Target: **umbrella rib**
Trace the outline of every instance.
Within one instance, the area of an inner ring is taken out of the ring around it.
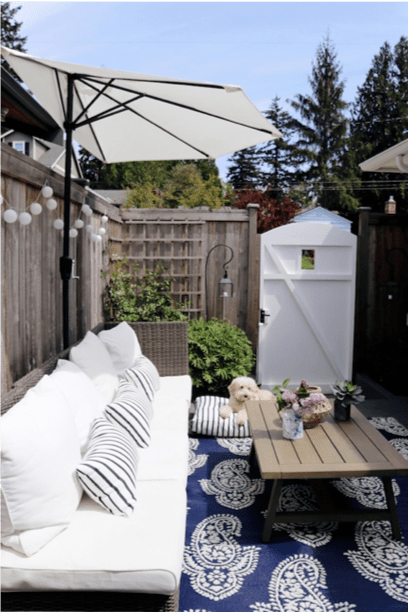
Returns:
[[[181,103],[168,100],[144,92],[140,92],[144,97],[181,108],[195,112],[217,119],[238,125],[243,127],[270,134],[273,132],[264,128],[255,127],[232,119],[227,118],[190,106]],[[111,87],[131,93],[135,93],[135,91],[113,83]],[[92,85],[88,81],[93,81],[102,85],[104,83],[95,78],[91,77],[86,79],[91,87]],[[105,97],[109,97],[105,93]]]
[[[102,90],[100,90],[93,100],[88,104],[78,116],[75,121],[76,126],[78,127],[78,120],[85,114],[86,114],[89,109],[104,92],[110,85],[113,81],[113,79],[112,79],[107,83],[106,83]]]
[[[67,112],[65,106],[65,100],[62,91],[60,79],[60,74],[58,70],[54,69],[60,99],[62,110],[63,108],[65,128],[67,123]],[[94,129],[93,131],[92,125],[89,126],[96,144],[100,152],[101,158],[105,162],[105,157],[101,146],[99,140],[96,135]],[[83,107],[81,99],[75,87],[75,82],[74,84],[74,89],[78,99],[78,103]],[[76,127],[74,122],[71,126],[74,131]],[[83,108],[80,116],[82,115],[85,109]],[[67,75],[70,73],[64,73]]]
[[[133,109],[128,107],[127,105],[129,101],[118,104],[123,104],[126,107],[122,110],[127,110],[131,112],[141,118],[145,121],[156,127],[187,146],[208,158],[211,158],[212,156],[184,140],[180,137],[166,129],[140,113]],[[117,103],[118,101],[110,96],[106,94],[104,94],[105,97],[112,101]],[[92,87],[92,84],[88,84]],[[91,124],[90,126],[91,130],[92,128]],[[96,90],[98,88],[93,88]]]

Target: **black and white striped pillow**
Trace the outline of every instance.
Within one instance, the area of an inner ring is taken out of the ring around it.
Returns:
[[[91,428],[90,440],[88,448],[82,461],[76,469],[77,478],[85,492],[95,501],[111,513],[118,516],[130,516],[134,511],[136,500],[136,476],[139,458],[137,449],[127,434],[103,418],[98,418],[93,421]]]
[[[125,373],[127,380],[134,384],[137,387],[143,389],[143,390],[150,401],[153,402],[155,393],[160,387],[160,376],[154,364],[146,356],[141,356],[136,360],[131,368],[127,369]]]
[[[151,437],[150,432],[150,423],[153,413],[153,409],[151,403],[141,389],[135,387],[129,382],[125,380],[121,380],[114,401],[106,406],[105,413],[108,420],[114,424],[124,429],[131,437],[138,447],[145,448],[149,446]]]
[[[220,418],[220,408],[229,403],[229,398],[212,396],[201,396],[196,399],[195,404],[195,411],[190,426],[191,431],[198,434],[219,437],[250,437],[250,430],[248,420],[242,427],[236,424],[237,415],[233,413],[226,419]]]

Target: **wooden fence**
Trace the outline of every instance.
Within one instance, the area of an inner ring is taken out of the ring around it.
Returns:
[[[371,213],[369,208],[361,208],[360,213],[358,235],[356,312],[354,363],[354,371],[368,372],[376,377],[377,381],[387,386],[391,380],[387,372],[395,371],[395,376],[401,378],[403,369],[407,367],[408,343],[408,214],[387,214]],[[401,379],[401,387],[406,381]],[[380,380],[381,375],[386,378]]]
[[[63,346],[62,329],[62,284],[59,272],[59,259],[62,254],[63,232],[55,229],[52,223],[58,218],[63,218],[63,177],[30,158],[19,153],[6,145],[2,144],[2,194],[4,199],[2,209],[13,208],[19,214],[27,210],[31,203],[37,201],[43,205],[43,213],[34,217],[29,225],[23,226],[18,221],[12,224],[5,223],[2,214],[2,322],[2,393],[6,392],[14,381],[62,350]],[[86,191],[81,187],[73,184],[72,191],[71,214],[72,223],[78,217],[85,198],[94,211],[92,219],[80,216],[97,231],[101,224],[101,215],[106,214],[109,218],[107,232],[108,238],[103,240],[102,244],[91,241],[84,228],[80,230],[78,238],[70,241],[71,255],[75,261],[75,275],[80,278],[70,280],[70,343],[74,342],[102,320],[102,295],[105,283],[101,276],[101,269],[109,270],[108,244],[115,244],[115,239],[120,233],[122,221],[116,208],[95,194]],[[54,211],[48,210],[40,193],[42,187],[46,182],[52,187],[58,206]]]
[[[245,210],[226,208],[212,211],[204,207],[196,209],[130,209],[122,211],[123,232],[122,255],[127,258],[130,264],[138,264],[140,277],[144,275],[146,269],[153,269],[161,261],[167,270],[166,275],[173,278],[171,294],[175,301],[184,303],[184,312],[191,318],[225,318],[247,332],[252,341],[256,343],[259,279],[259,238],[256,233],[256,204]],[[228,276],[234,284],[234,294],[232,298],[224,299],[218,297],[218,283],[224,274],[224,264],[232,257],[232,261],[226,266]]]
[[[120,211],[96,193],[74,184],[72,188],[71,215],[72,225],[81,213],[82,204],[86,201],[93,210],[92,218],[80,217],[97,232],[104,214],[108,216],[107,236],[102,243],[92,242],[84,227],[77,238],[70,241],[71,255],[75,261],[75,277],[70,282],[70,302],[69,337],[70,344],[83,337],[87,331],[103,321],[103,296],[106,282],[100,271],[110,274],[116,258],[124,255],[132,263],[139,263],[141,274],[161,261],[175,279],[170,290],[175,300],[183,302],[189,318],[224,316],[232,323],[246,331],[255,349],[257,341],[259,298],[259,237],[256,232],[256,204],[243,211],[229,208],[213,211],[206,209],[166,209],[162,210],[140,209]],[[30,225],[24,226],[19,223],[7,224],[2,217],[2,392],[6,392],[16,380],[62,350],[62,284],[59,272],[59,259],[62,254],[63,233],[52,226],[56,218],[63,218],[63,177],[2,143],[2,181],[3,209],[10,207],[21,213],[37,200],[43,205],[42,215],[34,216]],[[230,256],[230,250],[220,247],[207,254],[217,245],[229,245],[235,254],[228,266],[228,275],[234,283],[234,297],[227,299],[218,298],[218,283],[224,272],[224,263]],[[52,187],[58,205],[56,210],[49,211],[39,193],[46,182]]]

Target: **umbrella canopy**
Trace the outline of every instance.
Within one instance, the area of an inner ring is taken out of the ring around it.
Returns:
[[[65,128],[68,114],[68,93],[72,79],[72,126],[75,131],[75,140],[96,157],[106,163],[145,160],[193,159],[216,158],[281,136],[280,132],[273,126],[251,102],[240,87],[171,79],[42,59],[2,47],[3,56],[59,125]]]
[[[66,151],[71,151],[73,134],[76,141],[97,158],[106,163],[148,160],[195,159],[216,158],[278,137],[282,135],[249,100],[240,87],[171,79],[42,59],[2,47],[2,55],[58,124],[66,131]],[[64,231],[63,254],[60,260],[60,270],[63,283],[63,336],[65,349],[69,346],[69,282],[72,272],[72,260],[69,256],[69,240],[71,177],[71,155],[66,154],[64,198]]]
[[[405,140],[359,164],[359,166],[363,171],[374,172],[401,173],[408,173],[408,139]]]

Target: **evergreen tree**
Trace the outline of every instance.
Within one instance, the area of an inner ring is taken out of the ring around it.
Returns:
[[[306,181],[311,192],[319,204],[329,209],[356,208],[358,204],[346,188],[338,189],[342,181],[340,162],[348,161],[345,150],[347,127],[345,112],[347,105],[343,98],[345,81],[340,80],[341,70],[334,47],[328,35],[317,49],[316,59],[312,66],[312,74],[309,78],[309,83],[312,89],[312,95],[305,95],[298,94],[290,104],[300,116],[303,121],[294,120],[297,133],[297,141],[294,143],[297,149],[297,155],[305,160],[305,167],[299,174],[300,182]],[[352,169],[348,168],[350,174]]]
[[[228,168],[227,179],[234,189],[243,189],[248,186],[253,187],[257,185],[259,181],[258,154],[255,147],[252,147],[236,152],[230,157],[232,163]]]
[[[267,118],[282,133],[282,137],[269,142],[261,146],[259,149],[260,156],[263,164],[260,176],[263,186],[268,187],[272,190],[275,198],[279,201],[284,197],[284,192],[288,190],[293,185],[294,181],[298,182],[300,177],[299,170],[295,173],[303,161],[303,157],[292,143],[292,140],[296,130],[295,129],[294,121],[290,114],[283,110],[279,104],[280,97],[276,96],[272,101],[269,109],[264,113]]]
[[[391,46],[386,42],[374,58],[370,69],[362,86],[357,89],[357,96],[352,110],[351,131],[351,143],[356,155],[356,165],[381,152],[407,138],[408,124],[408,39],[402,36],[393,53]],[[398,211],[408,210],[408,195],[403,180],[403,175],[392,173],[374,173],[360,172],[363,188],[358,194],[362,206],[370,206],[374,211],[383,212],[385,203],[390,194],[398,201]]]
[[[16,22],[16,15],[21,8],[21,6],[12,8],[10,2],[1,2],[1,40],[3,45],[8,48],[17,50],[22,52],[26,52],[25,46],[27,38],[20,35],[20,30],[23,22]],[[20,82],[22,82],[3,57],[0,62],[6,69],[9,72]]]

